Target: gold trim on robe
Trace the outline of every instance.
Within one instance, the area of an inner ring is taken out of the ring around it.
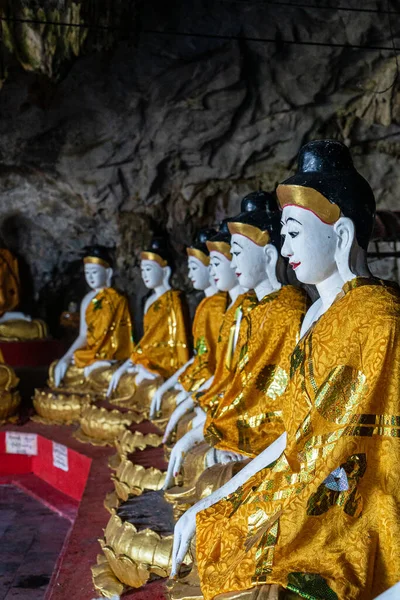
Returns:
[[[264,584],[278,585],[302,597],[356,600],[371,600],[400,580],[400,525],[398,510],[400,503],[400,406],[400,293],[398,287],[375,280],[358,278],[346,285],[336,301],[299,342],[291,356],[290,382],[282,400],[283,418],[288,437],[288,448],[274,464],[255,475],[231,495],[197,515],[197,560],[204,600],[212,600],[220,594],[239,592]]]

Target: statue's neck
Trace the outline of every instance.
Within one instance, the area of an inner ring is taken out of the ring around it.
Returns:
[[[230,306],[232,306],[235,302],[240,294],[243,293],[243,290],[240,285],[236,284],[233,288],[228,291],[230,298],[231,301]]]
[[[254,291],[257,297],[258,301],[260,301],[265,297],[273,292],[278,290],[281,288],[281,284],[277,281],[273,284],[268,277],[261,281],[258,285],[254,287]]]
[[[317,290],[319,294],[321,307],[320,314],[322,314],[327,311],[334,301],[337,296],[341,291],[345,282],[340,274],[338,270],[337,270],[326,279],[316,285]]]
[[[213,286],[211,285],[204,290],[205,297],[210,297],[217,293],[217,289]]]
[[[339,271],[335,271],[333,274],[323,281],[316,285],[320,297],[314,302],[307,312],[301,326],[300,337],[303,337],[315,322],[328,310],[335,300],[337,296],[341,291],[345,282],[339,273]]]
[[[169,283],[163,283],[162,285],[158,286],[153,289],[153,295],[157,298],[161,297],[163,294],[172,289]]]

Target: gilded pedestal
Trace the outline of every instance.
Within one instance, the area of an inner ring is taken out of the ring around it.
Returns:
[[[115,494],[109,494],[106,498],[104,504],[107,510],[111,511],[117,507],[120,501],[126,501],[130,495],[140,495],[146,490],[161,490],[164,483],[166,474],[153,467],[145,468],[140,465],[133,464],[130,460],[123,458],[118,467],[115,474],[111,476],[115,489]]]
[[[139,532],[131,523],[122,521],[117,515],[112,515],[104,532],[104,540],[99,540],[104,554],[108,562],[108,567],[104,562],[101,570],[97,564],[92,570],[94,587],[105,596],[109,591],[105,578],[110,569],[119,582],[126,588],[138,588],[145,584],[152,574],[167,578],[171,570],[173,535],[162,537],[148,529]],[[186,557],[183,564],[190,564],[190,558]],[[110,577],[110,585],[114,584]]]
[[[80,420],[80,428],[73,434],[79,441],[96,445],[113,445],[116,439],[133,423],[139,423],[144,419],[136,413],[130,412],[123,413],[117,410],[110,411],[104,408],[99,408],[95,406],[88,406],[82,412]]]

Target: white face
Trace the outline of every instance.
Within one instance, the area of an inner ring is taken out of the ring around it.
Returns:
[[[333,226],[325,224],[311,211],[295,206],[285,206],[282,213],[282,224],[281,233],[283,237],[282,255],[288,258],[290,264],[294,270],[299,281],[308,284],[316,285],[327,279],[338,270],[335,258],[335,253],[338,239]]]
[[[107,286],[107,269],[101,265],[96,264],[92,263],[88,263],[84,265],[84,269],[85,279],[90,288],[94,290],[102,288]]]
[[[209,267],[204,265],[200,260],[194,257],[189,257],[188,262],[188,275],[195,290],[205,290],[209,285]]]
[[[267,258],[263,247],[259,246],[244,236],[237,234],[233,234],[231,240],[231,249],[232,257],[231,266],[241,286],[247,289],[254,289],[263,281],[267,279],[266,267],[267,263]]]
[[[231,262],[222,254],[213,250],[210,254],[210,273],[214,280],[216,287],[221,291],[228,291],[234,288],[238,283],[237,278],[230,266]]]
[[[153,289],[162,285],[163,283],[164,273],[163,269],[156,261],[148,260],[141,260],[141,273],[142,279],[145,285],[149,289]]]

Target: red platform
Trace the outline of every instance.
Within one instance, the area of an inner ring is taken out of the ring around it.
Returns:
[[[91,600],[97,596],[93,588],[90,568],[96,561],[96,557],[100,550],[98,540],[109,519],[109,514],[103,506],[104,496],[113,489],[108,466],[108,459],[116,450],[112,448],[96,447],[78,442],[72,435],[74,428],[65,426],[46,426],[28,421],[24,426],[8,426],[0,428],[0,484],[11,482],[17,485],[73,522],[72,530],[61,553],[46,594],[46,600]],[[150,583],[123,596],[124,600],[165,600],[163,580]],[[137,464],[150,463],[159,468],[165,467],[161,452],[151,449],[138,453]],[[35,449],[33,438],[13,438],[8,432],[23,434],[36,434],[36,453],[31,455],[5,453],[6,449],[19,448],[24,451]],[[143,433],[160,432],[149,422],[145,422],[135,428]],[[59,466],[54,465],[54,443],[62,445],[64,450],[56,446],[56,462]],[[68,471],[64,470],[68,461]]]
[[[51,362],[61,357],[65,352],[66,348],[65,343],[59,340],[48,339],[37,340],[18,342],[0,342],[0,349],[4,357],[5,363],[13,367],[38,367],[49,366]]]

